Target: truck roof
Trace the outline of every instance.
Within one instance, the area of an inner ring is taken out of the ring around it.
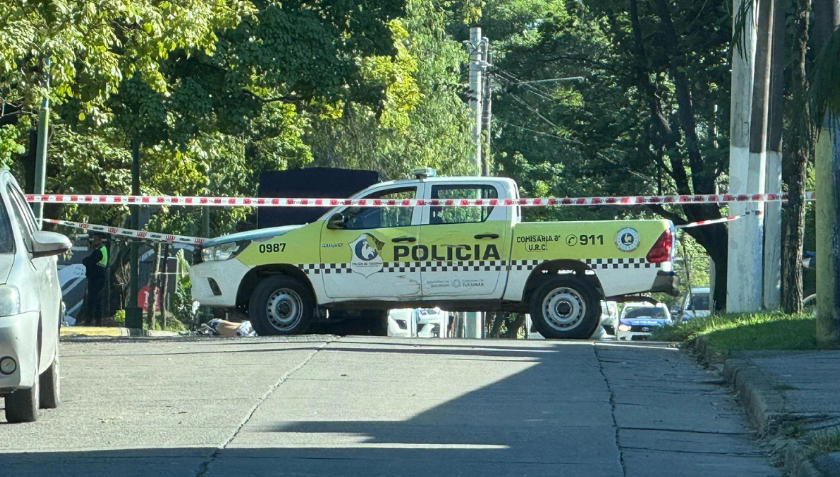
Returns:
[[[454,176],[450,177],[442,176],[436,176],[423,179],[406,179],[383,182],[375,185],[379,186],[402,185],[408,185],[420,183],[465,183],[488,182],[505,182],[515,187],[517,183],[512,179],[503,177],[481,176]]]

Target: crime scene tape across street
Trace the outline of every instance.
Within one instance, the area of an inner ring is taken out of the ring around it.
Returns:
[[[197,245],[204,243],[207,239],[203,238],[142,231],[101,225],[51,219],[44,218],[44,222],[56,224],[80,229],[133,238],[174,243],[181,243]]]
[[[100,195],[65,194],[45,194],[41,195],[27,194],[26,201],[35,203],[122,205],[219,206],[305,207],[327,207],[344,206],[387,207],[441,206],[454,207],[497,206],[523,206],[528,207],[551,206],[593,206],[616,205],[620,206],[653,205],[718,204],[744,202],[775,202],[787,200],[787,194],[731,194],[697,195],[643,196],[557,198],[490,199],[342,199],[318,198],[261,198],[237,197],[160,196]],[[804,198],[809,201],[816,200],[816,192],[806,192]]]
[[[740,219],[749,215],[755,215],[759,216],[763,213],[760,211],[756,210],[741,215],[735,216],[731,216],[725,217],[718,219],[707,220],[689,223],[675,226],[676,229],[683,229],[696,227],[715,224],[731,222]]]

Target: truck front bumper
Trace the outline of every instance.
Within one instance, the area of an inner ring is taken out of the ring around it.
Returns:
[[[240,284],[242,280],[251,268],[234,258],[227,260],[202,262],[191,267],[190,274],[192,298],[204,306],[212,306],[228,308],[235,307]]]
[[[678,296],[679,292],[678,288],[679,282],[679,276],[673,271],[658,271],[652,287],[650,291],[653,292],[663,292],[673,296]]]

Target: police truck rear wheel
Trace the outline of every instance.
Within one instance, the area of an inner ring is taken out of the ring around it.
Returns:
[[[308,329],[313,320],[315,305],[314,299],[308,288],[295,279],[287,276],[277,275],[265,279],[257,286],[250,298],[249,311],[249,316],[252,326],[259,336],[303,334]]]
[[[582,280],[573,277],[555,276],[545,281],[532,295],[530,303],[530,314],[535,327],[545,338],[566,339],[586,339],[590,337],[598,326],[600,321],[601,309],[598,297],[594,289]]]

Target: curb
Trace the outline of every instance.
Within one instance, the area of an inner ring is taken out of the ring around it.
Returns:
[[[769,439],[774,449],[774,454],[778,455],[785,471],[785,475],[792,477],[832,477],[837,475],[818,471],[811,459],[811,455],[799,441],[783,436],[784,424],[795,421],[796,417],[788,412],[783,394],[775,389],[776,383],[749,359],[732,357],[710,349],[705,336],[699,336],[686,343],[686,348],[692,349],[697,359],[703,364],[712,365],[724,359],[721,373],[724,379],[736,393],[737,401],[744,409],[751,423],[757,430],[760,438]]]
[[[174,337],[179,336],[177,332],[157,330],[148,330],[132,328],[116,327],[62,327],[60,331],[60,338],[79,338],[94,337],[98,338],[117,337]]]

